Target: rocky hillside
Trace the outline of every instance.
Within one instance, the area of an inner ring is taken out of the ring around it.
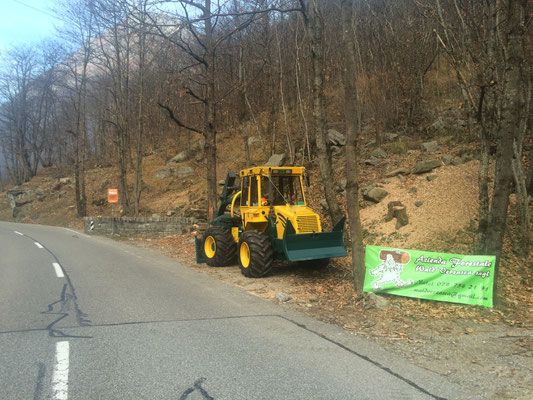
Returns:
[[[442,136],[436,141],[404,141],[398,134],[387,133],[383,144],[377,147],[372,139],[363,142],[360,166],[362,220],[366,243],[437,250],[431,242],[475,226],[477,215],[477,162],[472,147],[467,144],[458,145],[448,136]],[[203,145],[202,139],[195,139],[179,149],[172,145],[145,156],[143,163],[143,181],[145,186],[141,197],[141,215],[146,216],[191,216],[205,219],[205,166],[201,149]],[[73,175],[54,169],[43,169],[31,181],[18,187],[9,187],[0,197],[0,217],[4,220],[82,228],[82,221],[76,215]],[[106,199],[107,188],[116,186],[116,168],[105,166],[97,166],[87,171],[88,214],[94,216],[111,216],[111,208]],[[245,166],[241,138],[221,134],[219,144],[218,177],[223,179],[228,169],[239,170]],[[338,199],[344,207],[345,188],[343,150],[344,136],[331,128],[330,137],[335,167]],[[325,202],[321,191],[316,164],[307,165],[311,173],[310,203],[322,215],[326,225],[330,225],[324,213]],[[267,161],[260,138],[250,137],[249,141],[253,163],[260,165]],[[389,204],[405,208],[407,218],[387,220]],[[467,248],[445,248],[457,252],[470,250]],[[281,154],[275,162],[285,162]],[[122,214],[118,207],[115,215]],[[133,186],[133,175],[130,179]]]

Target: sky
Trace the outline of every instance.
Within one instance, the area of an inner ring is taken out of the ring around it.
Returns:
[[[43,39],[54,37],[55,33],[54,25],[58,25],[62,22],[54,18],[51,9],[55,0],[0,0],[0,52],[10,49],[13,45],[37,43]]]

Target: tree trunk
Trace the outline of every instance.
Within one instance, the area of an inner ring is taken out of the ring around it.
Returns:
[[[317,0],[308,0],[306,3],[306,25],[310,41],[310,45],[313,76],[313,113],[315,125],[315,131],[320,174],[330,217],[333,225],[341,218],[342,214],[336,197],[336,193],[334,185],[334,176],[331,161],[331,152],[327,144],[327,120],[325,107],[324,84],[324,73],[323,22],[319,13]]]
[[[529,154],[530,165],[529,166],[527,180],[527,192],[529,196],[533,197],[533,146],[532,144]]]
[[[215,91],[215,51],[212,27],[211,14],[211,0],[205,0],[204,24],[205,28],[206,67],[206,91],[204,111],[204,124],[205,150],[207,161],[207,202],[209,217],[209,221],[213,218],[217,203],[217,191],[216,168],[217,164],[216,157],[216,130],[215,126],[216,116]]]
[[[136,160],[134,198],[134,214],[138,217],[140,210],[140,201],[142,189],[142,171],[143,149],[144,117],[144,74],[145,52],[145,40],[146,34],[144,30],[144,19],[141,28],[141,32],[139,32],[139,82],[138,105],[137,134],[137,147],[136,151],[137,155]],[[146,3],[142,3],[143,12],[143,19],[146,11]]]
[[[346,202],[351,236],[352,266],[355,292],[359,294],[362,293],[364,281],[364,253],[362,241],[362,236],[358,194],[359,190],[357,160],[357,145],[359,133],[359,115],[357,101],[357,89],[355,84],[356,74],[356,61],[352,30],[353,16],[353,0],[341,0],[344,53],[344,65],[343,70],[345,102],[344,107],[344,115],[346,134],[345,154],[346,158]]]
[[[528,117],[524,112],[526,104],[526,87],[522,67],[524,63],[524,39],[525,35],[524,18],[527,7],[527,0],[509,0],[506,7],[502,7],[497,11],[502,13],[499,20],[507,22],[505,35],[507,40],[500,45],[505,46],[502,70],[504,70],[500,120],[500,131],[495,164],[494,184],[486,238],[484,248],[488,254],[496,254],[499,265],[506,226],[510,192],[513,178],[513,166],[514,148],[521,147],[520,141],[522,136],[520,131],[523,119]]]
[[[529,196],[533,197],[533,143],[531,143],[531,147],[529,151],[529,163],[530,161],[528,172],[527,179],[526,177],[527,192]],[[528,122],[528,130],[529,134],[533,140],[533,113],[531,110],[529,115]],[[530,107],[531,109],[531,104]]]
[[[486,128],[482,122],[481,127],[480,154],[480,165],[478,177],[479,197],[479,218],[477,240],[477,251],[483,255],[484,243],[486,243],[487,238],[489,207],[489,177],[488,173],[489,171],[490,157],[489,153],[490,145],[489,135]]]

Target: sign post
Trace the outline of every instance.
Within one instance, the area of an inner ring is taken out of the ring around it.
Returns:
[[[108,188],[108,203],[112,205],[112,232],[113,236],[115,232],[114,215],[114,204],[118,203],[118,189],[114,188]]]

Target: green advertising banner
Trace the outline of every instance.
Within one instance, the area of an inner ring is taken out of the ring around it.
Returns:
[[[366,271],[364,285],[364,292],[379,292],[410,297],[492,307],[493,303],[493,287],[495,256],[471,255],[461,255],[389,248],[366,245],[365,258]]]

